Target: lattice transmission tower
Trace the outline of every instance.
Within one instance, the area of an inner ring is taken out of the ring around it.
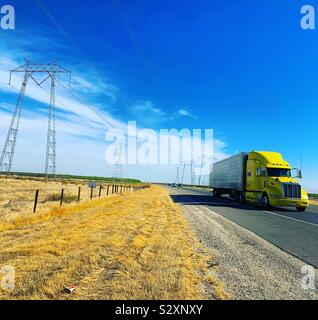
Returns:
[[[51,84],[50,101],[48,119],[47,144],[46,150],[45,173],[46,177],[51,175],[54,176],[56,172],[56,119],[55,96],[56,78],[57,74],[62,73],[69,75],[69,84],[70,86],[71,72],[54,62],[46,64],[37,64],[25,59],[25,64],[10,71],[10,75],[9,84],[11,84],[12,73],[24,73],[24,77],[23,80],[11,122],[0,159],[0,171],[10,172],[12,167],[12,163],[14,155],[18,131],[19,129],[21,114],[24,98],[28,81],[31,79],[39,86],[40,86],[49,79],[51,79]],[[44,79],[39,82],[36,78],[36,74],[40,74],[45,75]]]
[[[123,159],[123,154],[124,150],[123,149],[124,147],[122,142],[121,142],[118,149],[118,156],[114,169],[112,177],[114,178],[118,178],[119,179],[124,177]]]

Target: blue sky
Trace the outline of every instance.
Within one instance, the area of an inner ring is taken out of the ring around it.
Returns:
[[[16,8],[16,31],[0,30],[1,87],[0,98],[0,136],[2,145],[7,130],[8,120],[16,98],[16,91],[6,85],[7,70],[23,62],[24,56],[39,63],[60,58],[59,63],[73,71],[73,88],[114,123],[119,125],[135,119],[140,127],[148,127],[157,130],[161,128],[213,128],[216,141],[216,153],[220,158],[238,151],[261,150],[279,151],[295,166],[299,166],[299,157],[303,156],[304,186],[311,191],[318,191],[318,136],[317,132],[318,100],[318,30],[304,30],[300,28],[300,7],[308,3],[301,0],[190,1],[162,0],[66,1],[8,1]],[[60,97],[75,114],[61,106],[59,113],[60,144],[58,148],[58,171],[82,174],[111,174],[112,169],[107,167],[103,160],[103,133],[85,125],[85,121],[98,121],[93,114],[61,88]],[[45,93],[34,87],[25,103],[24,119],[21,123],[22,136],[18,141],[15,169],[43,171],[45,139],[41,139],[41,131],[45,137]],[[140,168],[127,166],[125,174],[143,179],[172,180],[175,175],[175,167]],[[28,147],[28,134],[38,126],[39,132]],[[74,165],[74,154],[78,154],[78,159]],[[311,5],[318,5],[317,1],[311,1]],[[15,86],[20,87],[18,77]]]

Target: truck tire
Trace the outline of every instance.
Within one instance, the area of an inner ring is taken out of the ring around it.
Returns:
[[[261,201],[262,203],[263,208],[265,209],[269,209],[270,207],[269,199],[267,193],[265,193],[267,192],[263,193]]]
[[[296,207],[296,210],[299,212],[304,212],[306,209],[306,207]]]
[[[244,193],[243,192],[239,192],[238,195],[238,202],[242,204],[242,202],[243,204],[245,200]]]
[[[244,193],[240,191],[237,191],[235,197],[235,201],[239,203],[244,203],[245,201]]]

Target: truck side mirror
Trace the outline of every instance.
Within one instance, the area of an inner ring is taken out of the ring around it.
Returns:
[[[302,172],[303,171],[299,170],[297,172],[297,178],[302,179]]]

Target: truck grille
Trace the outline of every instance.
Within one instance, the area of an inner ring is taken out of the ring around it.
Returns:
[[[283,196],[286,198],[296,198],[300,199],[301,197],[301,186],[298,184],[288,183],[284,183],[283,186]]]

